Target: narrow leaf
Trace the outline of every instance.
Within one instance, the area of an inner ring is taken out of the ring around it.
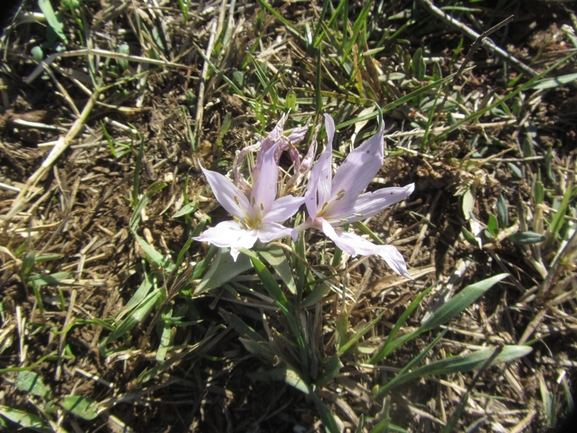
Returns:
[[[195,289],[195,294],[201,294],[213,288],[219,287],[233,278],[251,268],[252,265],[248,257],[244,254],[239,255],[235,263],[227,247],[222,249],[218,249],[215,258],[212,263],[210,268]]]
[[[487,225],[489,233],[494,237],[497,237],[499,230],[499,223],[497,219],[493,214],[489,214],[488,217],[488,223]]]
[[[468,372],[481,368],[484,364],[493,354],[495,349],[492,348],[437,361],[430,363],[404,375],[395,385],[399,385],[413,379],[424,377],[430,377],[443,374],[449,374],[459,372]],[[510,346],[504,346],[502,352],[489,364],[491,366],[511,361],[524,356],[531,352],[532,348],[528,346],[518,346],[512,345]]]
[[[63,22],[59,19],[55,13],[50,0],[38,0],[38,4],[50,27],[62,41],[67,42],[67,38],[63,31],[64,26]]]
[[[96,401],[85,397],[79,396],[67,396],[60,401],[60,405],[65,409],[75,415],[87,420],[91,420],[97,417],[100,410],[101,409]]]
[[[454,296],[436,311],[423,323],[419,329],[424,331],[433,329],[448,322],[454,317],[460,313],[472,304],[490,288],[495,284],[508,276],[508,274],[499,274],[466,287]]]
[[[503,228],[507,228],[509,225],[509,215],[508,210],[507,203],[504,198],[500,193],[497,202],[497,216],[499,225]]]
[[[149,261],[158,268],[170,272],[174,269],[174,264],[167,258],[163,256],[152,246],[141,237],[135,234],[135,237],[138,243],[144,252]]]
[[[289,290],[295,296],[297,292],[292,269],[288,261],[285,253],[283,249],[279,247],[272,247],[267,250],[261,251],[258,254],[270,265],[271,265],[277,274],[285,284]]]
[[[54,431],[50,427],[50,425],[37,415],[27,413],[27,412],[16,409],[11,408],[7,406],[0,405],[0,414],[9,420],[19,425],[24,428],[28,428],[41,433],[50,433]]]
[[[270,295],[278,304],[287,307],[288,301],[282,290],[270,272],[262,262],[256,257],[251,257],[250,259],[263,285],[267,291]]]
[[[28,392],[41,397],[46,398],[50,398],[50,391],[42,381],[42,377],[38,374],[32,371],[20,371],[17,377],[15,384],[17,388],[23,391]]]
[[[524,232],[518,232],[513,234],[508,237],[511,241],[517,244],[523,245],[539,243],[545,240],[545,236],[541,234],[530,231]]]
[[[577,80],[577,73],[568,74],[560,76],[546,79],[538,81],[532,88],[538,90],[542,90],[556,87],[568,84],[576,80]]]
[[[408,318],[418,306],[424,297],[431,291],[434,286],[431,285],[416,297],[398,319],[394,327],[391,331],[385,343],[373,357],[369,361],[370,364],[376,364],[401,345],[396,341],[401,339],[394,340],[397,334]],[[405,334],[405,336],[409,336],[414,333],[409,334]]]

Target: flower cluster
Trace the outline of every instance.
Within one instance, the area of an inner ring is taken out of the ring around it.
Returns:
[[[306,128],[297,128],[287,138],[283,134],[284,116],[270,134],[255,147],[259,148],[257,160],[250,171],[252,184],[240,174],[240,167],[247,153],[255,148],[244,148],[236,159],[233,171],[237,185],[221,174],[202,168],[216,199],[233,216],[233,220],[220,223],[194,239],[198,241],[205,241],[219,247],[230,247],[234,261],[238,256],[240,248],[252,248],[257,241],[266,243],[287,235],[296,240],[298,233],[310,228],[320,230],[342,250],[353,257],[359,255],[378,255],[398,274],[410,277],[404,259],[397,249],[390,245],[376,245],[364,238],[341,228],[344,224],[360,221],[376,214],[389,206],[405,199],[414,191],[414,183],[401,187],[383,188],[373,192],[363,192],[382,166],[384,141],[382,128],[372,137],[348,155],[333,176],[332,144],[335,132],[334,120],[325,114],[325,126],[328,138],[326,149],[313,165],[314,143],[310,147],[305,157],[301,159],[295,147],[305,136]],[[284,150],[288,150],[292,163],[292,175],[285,174],[286,180],[280,183],[282,193],[279,194],[279,159]],[[281,225],[300,209],[304,202],[309,217],[295,229]],[[303,197],[299,185],[308,175],[309,179]],[[297,197],[287,193],[295,191]]]

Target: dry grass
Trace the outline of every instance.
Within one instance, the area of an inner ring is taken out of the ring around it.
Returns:
[[[379,2],[314,7],[306,3],[220,1],[205,3],[112,0],[62,8],[53,23],[30,1],[18,14],[2,38],[0,140],[0,316],[1,424],[8,432],[27,427],[48,431],[227,431],[323,431],[323,406],[344,431],[442,431],[452,425],[456,431],[535,432],[552,428],[567,408],[576,361],[576,153],[574,61],[576,19],[570,2],[481,2],[439,11],[428,0]],[[303,369],[283,315],[252,269],[206,292],[198,288],[213,251],[189,239],[210,215],[212,225],[229,217],[211,197],[197,163],[225,172],[230,169],[235,152],[262,136],[290,109],[288,128],[310,123],[309,143],[323,112],[332,113],[338,123],[340,156],[373,132],[380,106],[387,126],[385,164],[370,188],[417,183],[411,198],[366,222],[374,234],[401,250],[414,280],[398,277],[376,259],[340,259],[333,245],[314,234],[308,235],[305,256],[308,266],[329,276],[335,291],[295,313],[305,334],[310,365]],[[427,316],[464,287],[503,272],[510,275],[449,323],[421,334],[376,364],[367,362],[420,292],[433,286],[398,332],[403,336],[419,328]],[[533,352],[519,360],[470,372],[430,375],[407,382],[376,398],[375,394],[445,331],[419,366],[484,348],[529,344]],[[287,367],[301,367],[316,391],[306,395],[299,383],[273,373]],[[479,44],[487,47],[464,59],[475,38],[512,14],[516,17]],[[349,352],[337,355],[342,342],[380,317]]]

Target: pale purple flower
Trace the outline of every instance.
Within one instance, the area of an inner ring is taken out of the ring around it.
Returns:
[[[199,241],[206,241],[218,247],[230,247],[232,256],[235,262],[239,254],[239,248],[252,248],[257,240],[266,243],[287,235],[296,240],[298,234],[294,229],[285,227],[281,223],[294,215],[305,200],[289,195],[276,199],[277,192],[278,168],[274,158],[275,145],[262,155],[262,163],[259,175],[254,181],[249,196],[245,195],[231,180],[219,173],[205,169],[201,167],[216,198],[219,202],[233,217],[233,221],[224,221],[193,239]]]
[[[410,278],[404,259],[395,247],[388,245],[376,245],[361,237],[339,228],[340,225],[365,219],[380,212],[389,206],[405,199],[414,191],[414,183],[401,187],[383,188],[373,192],[362,193],[382,166],[384,140],[382,126],[379,132],[349,154],[338,169],[333,178],[332,171],[332,143],[335,131],[334,121],[330,116],[325,114],[325,123],[328,139],[326,149],[313,167],[308,184],[305,200],[309,218],[301,228],[314,227],[323,231],[338,247],[351,256],[364,255],[379,255],[395,272]]]
[[[280,185],[281,187],[279,193],[282,197],[290,189],[297,189],[300,183],[311,168],[312,159],[314,155],[314,143],[310,145],[308,152],[302,160],[296,147],[305,137],[308,130],[308,125],[294,129],[288,136],[284,136],[284,126],[286,119],[286,115],[283,115],[270,133],[256,144],[245,147],[237,154],[233,163],[233,176],[239,188],[249,195],[252,188],[250,183],[243,175],[241,171],[244,162],[248,155],[252,153],[256,153],[256,161],[251,169],[249,166],[250,179],[254,182],[258,177],[262,167],[264,155],[272,148],[275,147],[274,156],[274,160],[278,166],[282,153],[288,150],[289,156],[292,162],[292,176]]]

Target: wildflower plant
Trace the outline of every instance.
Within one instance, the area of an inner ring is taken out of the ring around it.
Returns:
[[[282,134],[285,117],[281,119],[268,137],[256,145],[242,150],[237,157],[233,171],[237,185],[223,175],[201,167],[217,200],[233,217],[232,221],[222,222],[194,239],[208,242],[218,247],[228,247],[235,262],[241,248],[251,249],[258,240],[264,244],[288,235],[296,241],[297,233],[313,228],[320,230],[342,250],[352,256],[365,256],[378,255],[398,274],[410,278],[404,259],[397,249],[390,245],[377,245],[341,227],[345,224],[359,221],[377,214],[389,206],[405,199],[414,191],[414,183],[403,187],[383,188],[377,191],[363,193],[382,166],[384,150],[383,125],[376,134],[348,155],[333,177],[332,144],[335,133],[334,119],[326,113],[325,124],[328,139],[326,147],[316,163],[312,164],[314,142],[304,157],[300,157],[294,145],[304,138],[307,128],[299,128],[287,137]],[[284,150],[288,150],[292,161],[292,176],[284,176],[277,188],[280,156]],[[257,150],[257,161],[251,171],[252,184],[241,174],[240,167],[248,152]],[[294,228],[284,227],[282,223],[292,217],[305,202],[308,216],[305,222]],[[289,194],[277,197],[277,192],[297,191],[302,193],[301,183],[310,170],[310,174],[304,197],[295,197]]]
[[[406,263],[399,251],[393,245],[378,245],[351,231],[350,227],[409,197],[415,190],[415,184],[364,192],[382,166],[384,154],[384,125],[371,137],[348,154],[336,170],[333,163],[333,144],[336,128],[331,116],[325,114],[326,146],[314,163],[315,137],[303,157],[298,153],[296,145],[304,139],[307,128],[297,128],[286,136],[283,131],[285,116],[280,120],[268,136],[256,144],[245,148],[237,154],[232,171],[233,181],[220,174],[201,167],[217,200],[232,216],[232,220],[222,222],[193,238],[221,247],[209,267],[203,262],[204,276],[196,282],[195,296],[220,286],[235,297],[232,302],[258,306],[263,322],[275,321],[274,326],[266,325],[268,340],[231,311],[219,311],[228,325],[239,333],[242,343],[248,351],[269,361],[274,369],[251,373],[251,378],[256,381],[282,380],[309,396],[317,408],[327,432],[340,431],[333,414],[316,392],[338,377],[343,366],[377,366],[394,351],[420,335],[444,325],[467,308],[495,284],[508,275],[502,274],[470,285],[440,307],[433,310],[416,330],[399,336],[398,332],[433,287],[420,292],[400,318],[380,348],[361,338],[382,319],[383,311],[364,326],[350,331],[346,288],[337,282],[335,275],[325,275],[309,264],[306,258],[308,231],[322,232],[339,249],[351,256],[379,256],[398,274],[411,279]],[[444,330],[393,378],[381,386],[375,386],[372,391],[377,401],[385,398],[391,389],[410,380],[434,375],[477,370],[518,358],[530,352],[527,346],[507,346],[468,353],[418,366],[444,335]],[[331,291],[340,295],[333,299],[342,300],[330,345],[318,345],[320,324],[311,310],[319,311]],[[268,294],[258,293],[233,278],[252,268],[256,272],[259,282]],[[292,165],[287,170],[280,167],[281,154],[287,151]],[[268,315],[271,303],[275,303],[281,315]],[[287,237],[293,242],[272,242]]]

